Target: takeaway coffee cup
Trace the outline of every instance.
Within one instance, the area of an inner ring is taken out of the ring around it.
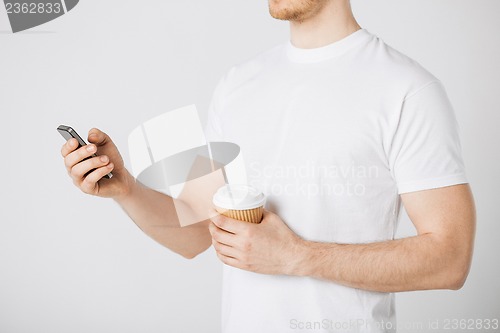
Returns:
[[[265,195],[261,192],[251,186],[230,184],[232,185],[226,185],[218,189],[213,198],[213,203],[217,211],[221,214],[228,217],[239,220],[254,223],[260,223],[262,219],[265,201]]]

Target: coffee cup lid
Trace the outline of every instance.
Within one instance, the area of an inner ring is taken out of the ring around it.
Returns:
[[[263,206],[265,202],[265,196],[263,193],[252,187],[247,185],[232,184],[228,184],[218,189],[213,198],[214,205],[220,208],[225,209],[242,210],[251,209]]]

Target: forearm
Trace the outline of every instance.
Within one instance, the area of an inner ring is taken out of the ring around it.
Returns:
[[[301,242],[300,259],[295,272],[296,275],[309,276],[328,280],[355,288],[384,292],[390,292],[431,289],[459,289],[463,283],[464,275],[461,265],[460,253],[456,253],[442,240],[432,234],[428,233],[413,237],[382,242],[363,244],[344,244],[309,242],[305,241]]]
[[[211,239],[208,229],[208,221],[204,221],[184,227],[180,226],[173,199],[167,195],[151,189],[139,183],[132,180],[129,193],[115,200],[142,231],[159,243],[177,253],[187,258],[192,258],[207,249],[211,243]],[[182,201],[177,201],[175,205],[182,205]]]

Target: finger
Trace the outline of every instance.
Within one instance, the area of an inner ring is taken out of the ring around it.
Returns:
[[[77,180],[83,178],[88,172],[94,169],[107,165],[109,162],[109,158],[103,154],[102,156],[94,157],[83,161],[77,164],[71,168],[70,173],[73,178]]]
[[[78,148],[78,142],[75,138],[71,138],[63,145],[61,149],[61,153],[62,157],[66,157],[69,153],[73,152],[74,150]]]
[[[89,132],[88,137],[88,141],[97,145],[97,146],[101,146],[111,141],[111,140],[107,134],[103,132],[96,128],[92,128]]]
[[[232,257],[222,255],[217,252],[216,253],[218,257],[223,263],[231,266],[236,267],[238,266],[238,260]]]
[[[209,226],[209,230],[212,237],[214,239],[219,242],[229,246],[234,246],[237,244],[237,240],[238,236],[225,230],[220,228],[212,222]]]
[[[95,153],[97,149],[95,145],[94,144],[90,144],[85,146],[84,146],[72,152],[66,156],[64,160],[66,167],[69,171],[78,163],[82,161],[86,158],[91,156]]]
[[[250,228],[253,224],[229,218],[223,215],[220,214],[213,216],[210,218],[215,225],[221,229],[225,230],[232,233],[237,234],[246,233],[248,228]]]
[[[113,167],[114,167],[113,163],[109,163],[107,166],[101,167],[95,170],[85,177],[80,187],[83,192],[90,194],[95,194],[97,187],[97,183],[107,174],[112,171]]]
[[[239,251],[232,247],[225,244],[219,242],[214,239],[212,239],[212,244],[217,253],[227,256],[235,258],[238,258]]]

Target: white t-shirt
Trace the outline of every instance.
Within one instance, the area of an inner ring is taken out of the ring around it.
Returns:
[[[262,189],[268,197],[266,208],[278,214],[293,231],[306,240],[345,243],[367,243],[393,239],[397,228],[402,193],[466,183],[456,120],[452,106],[440,81],[415,61],[387,45],[379,38],[365,29],[361,29],[334,43],[317,49],[300,49],[287,42],[261,54],[253,59],[233,67],[221,80],[216,88],[210,109],[206,132],[209,141],[231,141],[241,147],[249,184]],[[225,333],[336,332],[385,332],[396,326],[394,295],[351,288],[332,282],[306,277],[258,274],[224,265],[223,285],[222,328]]]

